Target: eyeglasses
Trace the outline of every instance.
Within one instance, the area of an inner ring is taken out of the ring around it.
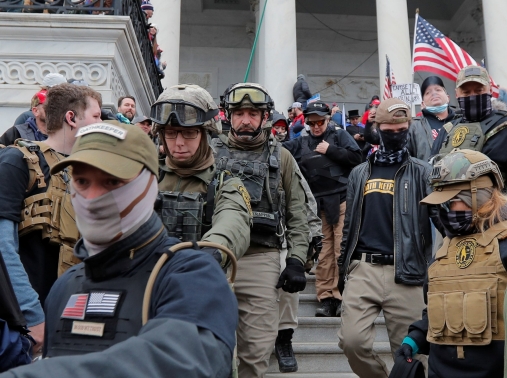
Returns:
[[[231,105],[235,105],[239,104],[243,101],[246,96],[249,100],[252,104],[263,105],[268,104],[272,102],[270,96],[259,88],[255,87],[240,87],[230,91],[225,97],[225,102]]]
[[[218,108],[206,111],[190,103],[180,100],[172,100],[170,101],[159,102],[152,105],[151,110],[150,117],[152,121],[160,125],[167,125],[172,117],[176,118],[178,124],[182,126],[200,126],[217,116],[219,112]]]
[[[179,133],[181,133],[182,137],[185,139],[195,139],[198,137],[200,130],[198,129],[178,130],[172,129],[162,129],[162,131],[164,138],[169,139],[176,139]]]
[[[326,120],[324,119],[316,121],[307,121],[308,126],[311,127],[319,126],[319,127],[324,125]]]

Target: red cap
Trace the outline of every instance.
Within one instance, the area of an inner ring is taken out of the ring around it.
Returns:
[[[47,90],[43,89],[35,94],[32,98],[31,104],[32,108],[45,103],[47,96]]]
[[[380,100],[376,99],[372,101],[371,104],[372,105],[380,105],[381,101],[380,103]]]

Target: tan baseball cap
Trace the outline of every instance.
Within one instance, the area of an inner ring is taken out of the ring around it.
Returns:
[[[477,82],[485,86],[490,84],[489,75],[487,71],[484,67],[480,66],[471,65],[463,68],[458,72],[456,83],[456,88],[458,88],[465,83],[470,82]]]
[[[92,166],[121,179],[130,179],[136,177],[144,166],[158,177],[158,156],[155,145],[148,136],[138,126],[120,123],[116,121],[105,121],[80,128],[76,135],[77,139],[69,156],[51,168],[52,175],[75,163],[84,163]]]
[[[382,101],[376,111],[375,120],[376,123],[379,124],[385,123],[394,124],[407,122],[411,120],[411,111],[409,106],[403,101],[397,98],[390,98]],[[394,116],[394,114],[399,111],[404,111],[405,116]]]

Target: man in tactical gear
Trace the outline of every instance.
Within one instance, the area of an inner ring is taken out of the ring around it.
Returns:
[[[234,176],[241,178],[250,196],[253,213],[253,225],[250,237],[250,247],[238,264],[238,272],[235,288],[240,314],[240,322],[237,330],[239,366],[239,377],[262,377],[268,369],[269,360],[277,335],[279,314],[277,301],[278,293],[276,289],[281,287],[288,292],[297,292],[305,289],[306,281],[304,266],[307,254],[309,230],[305,205],[306,199],[299,172],[296,168],[296,164],[289,152],[282,148],[271,133],[271,124],[266,122],[274,104],[265,89],[257,83],[240,83],[233,86],[224,97],[225,106],[231,125],[231,129],[227,137],[222,135],[213,140],[217,170],[230,172]],[[285,235],[287,241],[288,251],[285,268],[280,275],[279,255]]]
[[[507,143],[507,113],[502,111],[493,111],[491,104],[492,92],[489,75],[485,68],[478,66],[467,66],[459,71],[456,82],[456,95],[463,117],[444,124],[432,148],[432,155],[448,153],[455,148],[476,150],[481,152],[497,163],[502,173],[507,172],[507,155],[504,150]]]
[[[324,235],[322,251],[319,256],[319,263],[316,269],[316,281],[317,297],[321,305],[316,311],[315,316],[332,317],[339,316],[341,311],[341,295],[337,288],[338,278],[338,271],[337,260],[340,255],[340,245],[345,214],[347,181],[348,176],[353,167],[361,163],[362,159],[361,151],[351,135],[347,131],[329,126],[330,114],[329,106],[320,100],[309,104],[305,112],[306,122],[310,127],[310,134],[284,143],[284,147],[294,156],[317,201],[319,215],[322,220],[322,230]]]
[[[75,140],[75,135],[81,127],[100,121],[101,95],[90,88],[65,83],[55,86],[48,91],[45,107],[48,138],[45,142],[20,141],[17,145],[0,149],[0,174],[3,178],[0,182],[0,229],[1,241],[0,250],[7,266],[16,296],[29,327],[36,342],[35,352],[44,338],[44,314],[42,310],[46,297],[57,276],[76,261],[72,254],[72,247],[79,237],[75,223],[68,185],[71,173],[67,171],[50,175],[50,168],[70,153]]]
[[[421,319],[409,326],[409,332],[396,354],[408,360],[418,353],[429,355],[428,377],[433,378],[442,377],[485,378],[504,378],[503,367],[504,343],[504,293],[507,287],[507,227],[506,214],[507,198],[501,192],[504,182],[497,164],[485,155],[477,151],[455,149],[443,157],[439,155],[433,169],[430,179],[434,192],[423,199],[421,203],[439,205],[439,215],[447,236],[428,268],[424,289],[426,308]]]
[[[219,132],[221,122],[217,120],[218,109],[210,94],[204,89],[196,85],[184,84],[171,87],[165,90],[151,109],[151,118],[167,155],[160,165],[159,199],[156,209],[167,229],[169,235],[184,241],[211,241],[225,246],[235,253],[237,260],[244,254],[250,243],[251,210],[248,193],[240,179],[225,174],[217,175],[213,152],[208,142],[210,134]],[[209,250],[224,268],[227,264],[227,256],[218,250]]]
[[[340,270],[339,289],[343,296],[342,313],[342,324],[338,332],[339,345],[343,350],[354,373],[362,377],[387,378],[389,373],[385,364],[373,350],[375,319],[383,309],[393,356],[403,340],[407,327],[418,318],[424,306],[422,288],[428,262],[431,258],[431,232],[429,206],[419,206],[419,201],[431,192],[427,179],[431,171],[430,164],[409,156],[406,147],[411,118],[409,107],[400,99],[392,98],[382,102],[377,110],[375,117],[381,140],[380,148],[363,163],[352,170],[348,182],[346,211],[341,254],[339,261]]]
[[[168,249],[180,241],[168,236],[161,221],[152,209],[158,193],[157,177],[159,169],[156,149],[149,137],[135,125],[115,123],[95,123],[81,129],[70,156],[52,168],[52,174],[72,165],[73,178],[71,182],[72,200],[82,238],[76,245],[74,252],[84,262],[71,268],[55,283],[46,301],[46,342],[43,357],[50,357],[30,366],[18,368],[0,376],[4,378],[18,377],[64,378],[70,375],[83,378],[100,376],[129,378],[148,377],[230,377],[238,314],[236,300],[220,267],[210,255],[194,249],[183,249],[174,253]],[[150,275],[162,255],[167,259],[155,276]],[[155,279],[148,284],[149,276]],[[152,293],[145,297],[145,291]]]

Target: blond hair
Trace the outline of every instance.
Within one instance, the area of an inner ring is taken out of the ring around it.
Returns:
[[[507,198],[498,188],[493,188],[492,194],[490,199],[482,206],[478,209],[477,213],[477,217],[474,222],[474,226],[476,227],[479,232],[484,233],[483,232],[497,223],[507,219]]]

